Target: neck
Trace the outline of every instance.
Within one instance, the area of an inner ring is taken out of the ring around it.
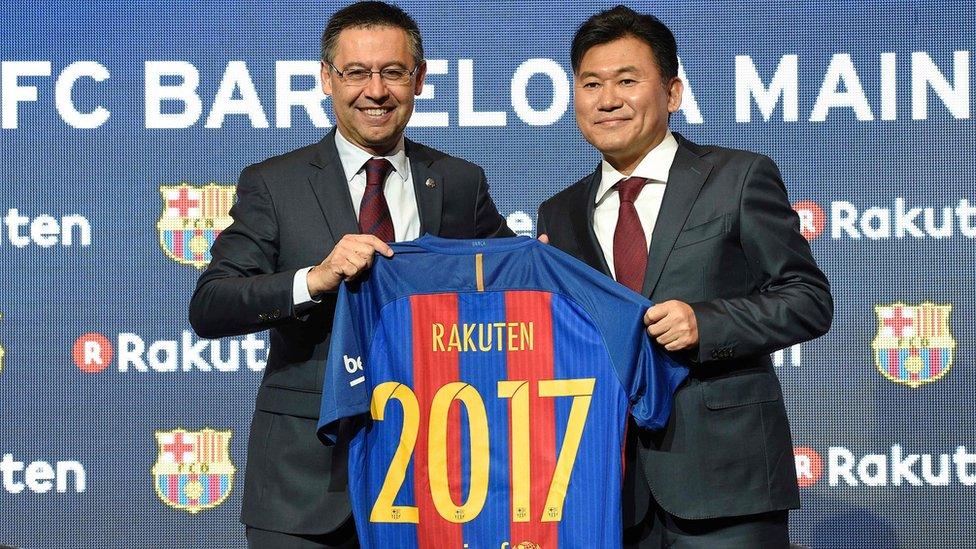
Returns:
[[[651,144],[640,149],[640,151],[635,153],[623,153],[619,154],[605,153],[603,155],[604,159],[615,169],[623,175],[630,176],[644,158],[655,148],[662,143],[667,133],[665,133],[654,139]]]

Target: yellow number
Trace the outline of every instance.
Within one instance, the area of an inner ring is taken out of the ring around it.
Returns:
[[[548,397],[573,396],[572,403],[564,437],[541,519],[542,522],[554,522],[561,521],[564,502],[567,493],[570,477],[575,463],[595,384],[594,379],[539,380],[539,397]]]
[[[530,491],[531,485],[530,462],[529,400],[528,382],[523,380],[513,381],[498,381],[498,397],[511,399],[511,470],[512,510],[512,522],[528,522],[530,518]]]
[[[441,387],[434,396],[431,406],[428,445],[428,472],[432,499],[439,514],[446,520],[453,523],[463,523],[471,521],[479,515],[483,508],[487,497],[490,454],[487,412],[481,396],[475,388],[463,382],[452,382]],[[467,501],[462,505],[456,505],[450,494],[447,463],[447,436],[449,411],[454,400],[460,400],[466,408],[470,435],[470,485]]]
[[[428,474],[432,499],[439,514],[451,523],[465,523],[477,518],[486,503],[489,481],[490,449],[487,412],[483,399],[475,388],[465,382],[452,382],[443,386],[435,393],[430,408],[428,446]],[[403,410],[403,423],[398,444],[382,486],[371,511],[370,521],[389,523],[420,523],[417,506],[398,506],[393,504],[405,480],[406,472],[416,444],[420,421],[419,403],[415,394],[408,386],[393,381],[380,384],[373,391],[370,408],[373,420],[384,421],[386,404],[392,399],[399,401]],[[595,385],[595,378],[560,380],[539,380],[538,397],[573,397],[566,429],[541,518],[542,522],[560,522],[571,475],[575,464]],[[514,522],[530,521],[530,496],[531,486],[529,397],[528,382],[523,380],[498,381],[498,397],[511,399],[511,417],[512,517]],[[455,400],[459,400],[467,411],[470,446],[470,480],[467,500],[461,506],[455,503],[450,493],[447,459],[447,435],[450,409]]]
[[[407,468],[415,446],[419,428],[420,416],[418,402],[416,396],[410,388],[398,382],[381,383],[373,390],[370,407],[372,419],[383,422],[387,403],[392,398],[400,401],[403,411],[403,424],[398,445],[380,491],[372,508],[369,521],[373,522],[396,523],[419,523],[419,514],[416,506],[402,506],[392,505],[405,480]]]

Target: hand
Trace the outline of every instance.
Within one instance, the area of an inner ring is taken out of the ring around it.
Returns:
[[[309,294],[313,296],[329,291],[335,290],[343,280],[353,279],[372,266],[376,251],[387,257],[393,256],[393,250],[385,243],[372,235],[359,234],[355,235],[350,234],[344,236],[330,253],[321,263],[310,270],[307,277],[307,283]]]
[[[644,322],[647,326],[647,333],[652,337],[668,351],[675,351],[691,348],[699,344],[699,337],[696,317],[692,308],[686,303],[676,300],[669,300],[655,305],[649,308],[644,315]]]
[[[549,244],[549,239],[547,235],[548,234],[539,234],[538,239],[541,243],[545,244]]]

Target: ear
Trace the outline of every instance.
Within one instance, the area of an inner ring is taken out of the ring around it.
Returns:
[[[416,77],[414,93],[417,96],[421,95],[427,68],[426,60],[422,60],[419,65],[417,70]]]
[[[332,95],[331,68],[324,60],[320,62],[320,77],[323,93],[328,96]]]
[[[679,109],[682,101],[683,91],[683,83],[680,78],[674,76],[668,84],[668,113],[674,113]]]

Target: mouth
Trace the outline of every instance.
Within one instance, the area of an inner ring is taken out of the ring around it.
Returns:
[[[594,124],[598,126],[612,126],[621,124],[626,122],[630,120],[629,118],[609,118],[607,119],[597,120]]]
[[[369,120],[381,121],[390,115],[394,109],[393,107],[361,107],[357,110],[364,115]]]

